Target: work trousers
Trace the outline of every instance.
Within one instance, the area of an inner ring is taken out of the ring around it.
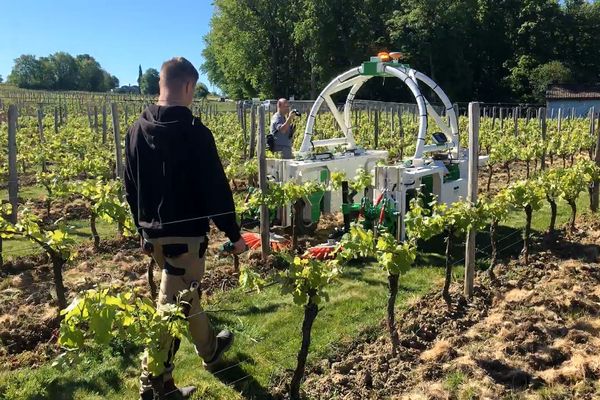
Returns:
[[[152,245],[152,256],[162,270],[160,288],[158,299],[158,305],[183,301],[190,304],[183,307],[188,321],[190,334],[197,354],[206,361],[212,359],[216,351],[216,335],[206,314],[202,310],[200,303],[201,292],[200,284],[205,268],[205,253],[208,243],[207,237],[181,237],[143,238]],[[154,377],[148,370],[146,353],[142,360],[142,373],[140,379],[140,391],[142,392],[157,384],[161,384],[172,379],[173,359],[179,347],[179,340],[166,335],[161,341],[161,349],[168,349],[168,354],[164,363],[164,371]],[[186,295],[181,296],[181,291],[190,290]]]

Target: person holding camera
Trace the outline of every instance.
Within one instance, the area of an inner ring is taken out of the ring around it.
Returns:
[[[295,131],[295,120],[300,114],[295,110],[290,110],[290,106],[288,100],[284,98],[280,98],[277,103],[277,111],[271,119],[270,135],[272,136],[273,144],[272,151],[281,153],[282,159],[293,159],[292,144],[293,146],[293,138]]]

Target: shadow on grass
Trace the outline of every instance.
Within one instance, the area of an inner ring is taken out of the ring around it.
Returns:
[[[236,358],[226,362],[221,363],[212,375],[224,384],[233,388],[247,398],[256,399],[272,399],[273,397],[269,391],[256,380],[248,371],[242,367],[241,362],[252,365],[256,364],[254,359],[245,353],[238,352]]]
[[[81,397],[80,391],[82,390],[100,395],[105,395],[118,387],[122,386],[122,379],[119,373],[120,368],[109,368],[90,374],[81,374],[74,377],[73,376],[65,377],[61,376],[51,380],[46,385],[46,390],[49,397],[41,396],[32,397],[36,399],[48,398],[58,400],[70,400]]]
[[[238,311],[237,310],[236,315],[241,316],[247,316],[265,314],[274,312],[281,308],[285,303],[273,303],[262,307],[258,307],[253,305],[247,309]]]
[[[501,225],[496,229],[497,246],[497,262],[504,262],[519,255],[523,245],[522,238],[522,229],[517,229],[510,227]],[[435,267],[445,267],[446,235],[438,235],[427,241],[423,241],[419,242],[418,247],[419,253],[417,257],[416,265],[429,265]],[[478,266],[483,269],[486,269],[492,250],[490,241],[489,226],[477,233],[476,240]],[[454,237],[450,254],[450,262],[454,264],[459,264],[464,261],[465,251],[465,240],[461,237]],[[541,232],[532,230],[532,250],[534,250],[537,242],[539,242],[538,238],[542,236]]]

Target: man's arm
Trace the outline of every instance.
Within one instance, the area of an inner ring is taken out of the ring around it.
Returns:
[[[293,113],[290,113],[286,119],[281,115],[279,117],[274,123],[273,125],[273,129],[275,132],[270,132],[273,134],[276,132],[281,132],[282,133],[289,134],[291,126],[292,126],[295,116]]]
[[[240,228],[236,221],[235,206],[232,193],[217,151],[216,145],[212,134],[208,128],[203,128],[204,132],[198,133],[202,136],[201,145],[197,150],[198,154],[196,159],[200,162],[199,170],[196,173],[202,174],[202,185],[204,186],[202,196],[202,203],[206,206],[205,210],[211,217],[218,229],[225,233],[231,242],[235,243],[241,239]]]

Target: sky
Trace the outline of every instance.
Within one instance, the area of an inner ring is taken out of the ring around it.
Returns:
[[[138,64],[145,70],[151,68],[159,69],[163,61],[174,56],[184,56],[198,68],[203,61],[201,53],[204,46],[203,37],[208,31],[213,7],[211,0],[64,0],[0,0],[0,74],[5,79],[11,71],[15,58],[23,54],[46,56],[58,51],[64,51],[74,55],[87,53],[96,59],[105,70],[119,78],[120,85],[137,84]],[[207,76],[201,75],[200,80],[208,85]]]

